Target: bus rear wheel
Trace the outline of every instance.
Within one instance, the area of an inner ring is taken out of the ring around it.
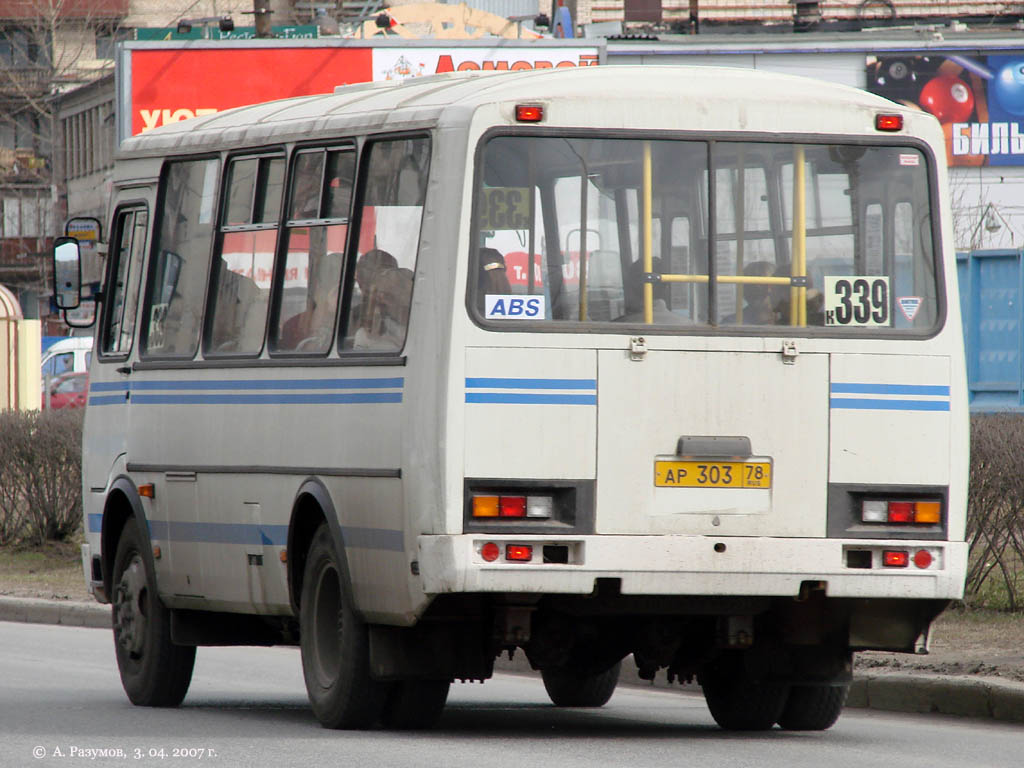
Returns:
[[[432,728],[440,718],[445,706],[450,687],[450,681],[420,680],[405,680],[395,683],[385,705],[382,717],[383,724],[386,728],[404,730],[418,730]]]
[[[306,561],[300,603],[300,638],[302,665],[309,700],[315,715],[324,727],[338,729],[357,729],[371,727],[381,716],[389,689],[388,685],[371,678],[369,668],[369,639],[366,624],[356,615],[343,580],[343,571],[327,525],[322,524],[313,538]]]
[[[848,683],[843,685],[823,686],[810,686],[794,685],[791,689],[786,703],[778,722],[783,729],[808,731],[817,730],[826,730],[836,723],[845,703],[850,687]]]
[[[188,691],[194,666],[196,647],[173,644],[170,632],[170,613],[158,597],[155,576],[144,555],[148,545],[135,519],[131,518],[125,523],[116,551],[113,575],[112,620],[116,657],[123,687],[131,703],[141,706],[170,707],[179,705]]]
[[[789,689],[788,684],[756,682],[750,679],[739,667],[726,667],[709,670],[700,675],[699,679],[709,711],[716,722],[723,729],[741,731],[757,731],[771,729],[779,719],[787,700]]]
[[[542,679],[546,690],[553,704],[559,707],[601,707],[609,701],[616,688],[621,668],[621,660],[603,672],[589,674],[563,668],[542,670]]]

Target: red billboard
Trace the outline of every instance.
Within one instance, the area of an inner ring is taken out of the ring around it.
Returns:
[[[372,48],[279,47],[241,48],[131,48],[129,100],[131,118],[130,134],[135,135],[152,128],[192,117],[268,100],[331,92],[339,85],[372,80]]]

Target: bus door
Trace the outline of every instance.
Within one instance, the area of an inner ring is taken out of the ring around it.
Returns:
[[[793,146],[715,142],[708,153],[663,142],[645,142],[639,149],[639,184],[628,194],[634,205],[617,207],[617,217],[629,218],[630,256],[624,289],[637,295],[629,321],[637,326],[622,347],[598,352],[598,533],[671,533],[758,536],[824,536],[828,462],[828,355],[819,343],[806,338],[806,221],[804,216],[807,193],[806,166],[797,184]]]
[[[99,321],[97,354],[91,367],[85,434],[89,437],[83,455],[83,472],[85,483],[91,494],[103,494],[116,473],[123,472],[128,442],[132,363],[137,357],[134,342],[142,274],[147,244],[147,234],[150,212],[146,200],[147,190],[132,189],[120,192],[115,202],[104,294]],[[95,516],[90,512],[89,529],[98,532],[100,523],[98,508]]]

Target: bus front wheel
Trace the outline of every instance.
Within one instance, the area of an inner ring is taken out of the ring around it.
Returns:
[[[169,610],[163,605],[157,593],[155,575],[145,557],[148,545],[135,519],[131,518],[126,523],[117,546],[113,571],[112,620],[116,657],[123,687],[131,702],[138,706],[172,707],[181,703],[189,688],[195,660],[196,647],[175,645],[171,639]]]
[[[300,603],[300,635],[302,666],[308,695],[314,714],[324,727],[339,729],[367,728],[373,725],[381,716],[388,693],[388,685],[371,678],[369,668],[369,639],[366,624],[356,615],[343,580],[343,571],[327,525],[322,524],[312,540],[305,567]]]

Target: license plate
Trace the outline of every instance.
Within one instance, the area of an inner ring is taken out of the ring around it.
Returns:
[[[682,461],[655,460],[655,487],[709,488],[738,488],[771,489],[772,465],[770,461],[751,461],[747,462],[694,460]]]

